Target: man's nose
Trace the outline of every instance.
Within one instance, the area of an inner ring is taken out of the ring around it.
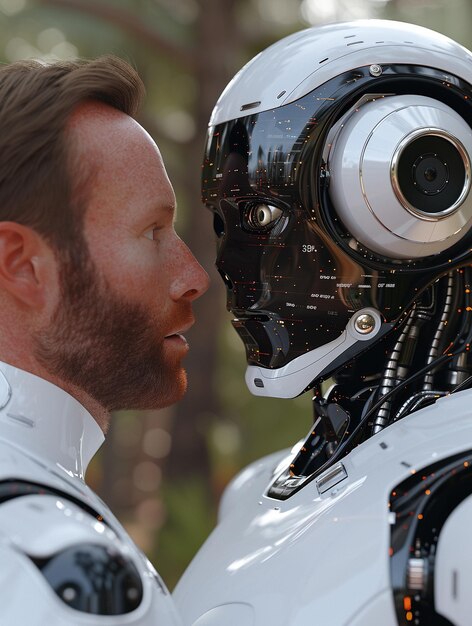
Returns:
[[[174,300],[178,300],[182,298],[192,301],[200,297],[209,288],[209,277],[207,273],[198,262],[192,253],[183,241],[179,239],[177,245],[176,256],[178,256],[179,262],[175,269],[175,275],[171,287],[171,296]]]

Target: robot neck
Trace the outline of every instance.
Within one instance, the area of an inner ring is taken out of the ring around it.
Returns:
[[[381,431],[390,424],[452,392],[459,390],[472,373],[472,361],[469,351],[472,329],[472,300],[471,293],[472,273],[470,267],[450,272],[428,288],[412,306],[402,324],[383,342],[347,371],[339,374],[338,383],[330,399],[349,404],[349,413],[358,421],[371,412],[367,421],[364,438]]]
[[[472,361],[469,350],[472,337],[472,271],[469,267],[450,272],[428,288],[412,306],[400,325],[387,337],[357,360],[340,370],[335,377],[318,385],[314,398],[314,426],[291,467],[292,475],[306,476],[319,472],[349,452],[355,446],[381,431],[393,423],[416,411],[433,403],[439,398],[472,386]]]

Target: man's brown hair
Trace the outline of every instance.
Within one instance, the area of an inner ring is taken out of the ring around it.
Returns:
[[[92,61],[78,60],[45,64],[38,61],[21,61],[0,68],[0,221],[14,221],[33,228],[43,236],[60,252],[72,244],[81,230],[83,199],[73,198],[78,178],[83,177],[83,172],[75,170],[83,166],[74,161],[74,148],[66,131],[68,119],[76,107],[83,102],[91,100],[101,101],[131,116],[135,116],[144,94],[144,87],[136,71],[127,62],[112,56],[105,56]]]

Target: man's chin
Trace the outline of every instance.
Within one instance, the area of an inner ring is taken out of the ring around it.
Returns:
[[[170,406],[182,399],[187,389],[187,377],[185,369],[181,367],[172,376],[169,374],[166,381],[161,380],[154,385],[151,391],[149,386],[145,389],[139,390],[135,388],[129,393],[129,399],[124,402],[125,406],[115,407],[111,410],[156,410],[165,408]]]
[[[172,381],[170,381],[165,393],[163,393],[156,398],[158,405],[153,408],[165,408],[174,404],[181,400],[187,390],[187,375],[185,369],[180,368],[180,370]]]

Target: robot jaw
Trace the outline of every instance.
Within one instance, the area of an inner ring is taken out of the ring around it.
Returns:
[[[265,368],[255,365],[248,365],[245,378],[248,388],[254,395],[281,398],[292,398],[302,393],[309,387],[313,380],[326,376],[335,368],[338,357],[345,361],[347,352],[352,357],[364,350],[386,332],[391,329],[391,324],[383,323],[381,315],[374,308],[365,308],[358,311],[351,318],[346,328],[338,338],[324,345],[294,359],[284,366],[276,369]]]

